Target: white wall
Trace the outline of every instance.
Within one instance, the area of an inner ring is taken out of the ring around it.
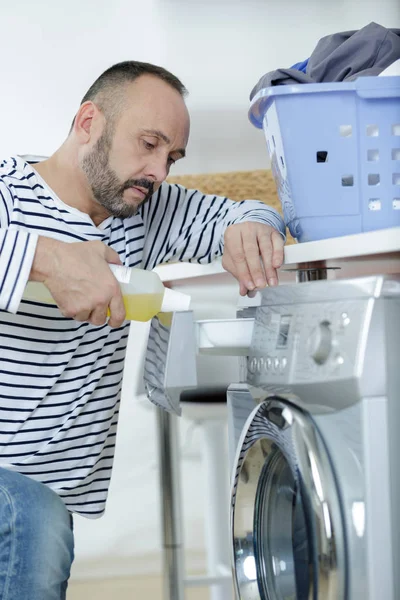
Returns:
[[[3,119],[0,140],[0,154],[25,153],[48,154],[54,151],[67,134],[71,120],[82,96],[93,81],[105,68],[118,61],[133,58],[161,64],[176,73],[190,90],[188,103],[192,116],[192,133],[187,159],[176,166],[176,172],[206,172],[222,170],[262,168],[268,163],[262,135],[247,122],[249,92],[262,74],[277,67],[288,66],[308,56],[320,37],[334,31],[357,28],[375,20],[387,26],[400,26],[400,3],[396,0],[338,0],[332,2],[317,0],[201,0],[70,0],[3,1],[1,5],[1,33],[0,37],[2,88],[0,108]]]
[[[176,73],[190,90],[188,103],[192,116],[192,132],[187,159],[179,164],[176,173],[210,172],[262,168],[268,163],[262,135],[247,122],[249,92],[262,74],[277,67],[288,66],[308,56],[321,36],[340,30],[359,28],[373,19],[387,26],[400,26],[400,3],[396,0],[338,0],[332,2],[317,0],[166,0],[58,0],[16,0],[9,2],[2,0],[0,13],[1,21],[0,49],[2,81],[0,99],[1,128],[0,154],[24,153],[51,154],[64,139],[79,101],[95,78],[112,63],[128,59],[138,59],[161,64]],[[150,408],[133,398],[134,380],[132,376],[125,380],[116,465],[108,510],[104,519],[94,522],[76,520],[77,556],[75,574],[99,573],[94,561],[99,559],[112,572],[148,570],[154,566],[140,562],[140,556],[153,555],[159,550],[159,506],[157,484],[154,413]],[[201,549],[201,488],[198,463],[184,460],[184,485],[187,545],[192,550]],[[131,339],[129,359],[133,365],[138,358]],[[199,443],[195,432],[193,443],[196,454]],[[226,300],[226,308],[231,311],[233,305]]]

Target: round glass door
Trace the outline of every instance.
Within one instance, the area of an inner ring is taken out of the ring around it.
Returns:
[[[265,463],[260,478],[256,497],[254,521],[255,560],[261,599],[275,598],[279,600],[308,600],[310,592],[310,565],[312,561],[312,554],[307,533],[306,513],[304,509],[300,490],[290,466],[282,452],[276,445]]]
[[[236,475],[233,487],[231,521],[236,592],[239,600],[344,600],[346,596],[346,567],[344,539],[340,505],[335,479],[326,449],[311,418],[298,408],[285,401],[274,398],[259,405],[254,411],[237,457]]]

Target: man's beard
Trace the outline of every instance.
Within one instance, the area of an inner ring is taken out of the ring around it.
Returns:
[[[109,157],[111,146],[111,137],[110,132],[106,130],[96,143],[92,151],[83,158],[81,166],[86,176],[93,195],[96,201],[100,204],[112,215],[123,219],[135,215],[138,211],[139,207],[150,199],[153,194],[154,186],[152,182],[146,179],[129,179],[122,185],[115,172],[111,168],[109,164]],[[144,199],[136,204],[126,202],[123,197],[124,191],[132,187],[137,187],[149,190]]]

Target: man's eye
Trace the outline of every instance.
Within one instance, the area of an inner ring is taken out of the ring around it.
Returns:
[[[155,145],[145,140],[143,140],[143,143],[144,145],[147,150],[151,150],[155,148]]]
[[[171,157],[169,157],[168,160],[168,164],[171,165],[175,164],[176,160]]]

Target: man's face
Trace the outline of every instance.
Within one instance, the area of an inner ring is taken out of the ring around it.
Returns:
[[[171,165],[184,156],[189,134],[189,118],[186,106],[180,94],[165,82],[153,76],[143,75],[127,86],[124,105],[116,119],[115,126],[106,125],[101,135],[81,161],[81,166],[86,176],[95,200],[105,208],[109,214],[123,218],[135,215],[139,207],[151,197],[168,175]]]

